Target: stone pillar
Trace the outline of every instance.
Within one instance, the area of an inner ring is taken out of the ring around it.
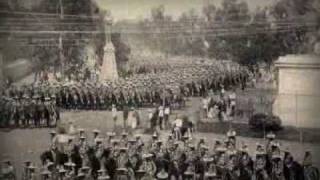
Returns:
[[[104,48],[104,52],[103,63],[101,67],[100,78],[99,76],[100,81],[111,80],[109,81],[114,81],[118,79],[119,78],[116,61],[115,56],[115,50],[113,45],[111,41],[107,42]]]
[[[115,49],[112,42],[111,43],[111,38],[112,28],[111,30],[113,20],[110,14],[107,13],[105,17],[104,16],[105,30],[107,30],[106,37],[106,43],[104,49],[104,55],[100,73],[99,78],[100,81],[110,80],[113,81],[117,80],[119,78],[117,66],[115,56]]]
[[[319,118],[320,116],[320,109],[319,111],[320,103],[320,56],[314,55],[286,55],[288,56],[281,57],[276,61],[275,65],[278,71],[278,92],[277,96],[273,105],[273,113],[281,118],[283,125],[288,126],[292,126],[306,128],[320,128]]]

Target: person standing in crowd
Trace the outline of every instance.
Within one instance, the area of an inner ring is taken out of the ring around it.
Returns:
[[[320,179],[320,174],[318,168],[317,169],[314,165],[313,167],[312,158],[311,152],[308,151],[306,152],[305,153],[304,159],[302,165],[303,165],[304,173],[304,180],[315,180]]]
[[[159,107],[158,120],[159,129],[162,130],[163,130],[163,126],[164,112],[164,108],[161,104]]]
[[[202,113],[203,111],[202,115],[203,113],[203,118],[208,118],[208,107],[209,103],[207,98],[205,97],[203,97],[202,100]]]
[[[123,127],[126,128],[129,115],[129,109],[127,105],[124,105],[123,110]]]
[[[171,111],[170,110],[170,106],[165,106],[164,113],[164,127],[167,129],[169,126],[169,118]]]
[[[232,90],[230,94],[229,95],[229,99],[228,97],[229,101],[229,105],[230,113],[229,113],[231,117],[235,116],[236,106],[236,94],[235,90]]]
[[[10,160],[6,160],[4,161],[3,162],[1,168],[0,179],[11,180],[15,180],[17,179],[15,169]]]
[[[283,168],[285,180],[304,180],[304,176],[303,167],[297,162],[294,159],[290,152],[285,152],[284,159],[284,170]]]
[[[157,122],[157,116],[155,116],[156,111],[155,113],[151,108],[148,110],[148,119],[150,123],[151,132],[152,130],[153,132],[156,128]]]
[[[112,110],[112,115],[114,126],[114,131],[116,129],[117,117],[118,116],[117,113],[117,109],[115,104],[112,104],[112,108],[111,112]]]

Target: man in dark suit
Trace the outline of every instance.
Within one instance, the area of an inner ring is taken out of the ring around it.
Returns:
[[[65,154],[59,151],[55,145],[52,145],[51,148],[43,153],[42,154],[40,157],[41,160],[43,165],[47,164],[45,163],[48,162],[52,162],[56,165],[62,165],[68,161],[68,156]]]

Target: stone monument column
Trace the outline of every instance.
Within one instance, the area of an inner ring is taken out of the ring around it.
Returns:
[[[112,42],[111,41],[111,31],[112,21],[110,18],[110,16],[106,16],[105,19],[105,30],[107,31],[106,34],[106,43],[104,47],[104,53],[103,60],[100,73],[99,80],[102,81],[107,81],[105,80],[113,81],[117,80],[119,78],[117,66],[115,56],[115,49]]]
[[[278,92],[277,96],[273,105],[273,113],[281,118],[283,125],[288,126],[292,126],[304,128],[320,128],[320,108],[320,55],[288,55],[287,56],[281,57],[276,61],[275,65],[278,71]]]

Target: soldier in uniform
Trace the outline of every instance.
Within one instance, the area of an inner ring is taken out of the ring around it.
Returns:
[[[284,161],[284,174],[285,180],[302,180],[304,179],[304,175],[302,166],[294,160],[294,159],[290,152],[285,152]]]
[[[270,178],[270,177],[267,171],[267,156],[264,149],[263,150],[261,146],[257,148],[256,154],[255,167],[253,177],[256,180],[269,180]]]
[[[114,131],[116,129],[117,117],[117,109],[115,104],[112,104],[112,108],[111,112],[112,110],[112,115],[114,126]]]
[[[312,156],[311,152],[307,151],[305,153],[304,159],[302,164],[304,169],[304,179],[307,180],[315,180],[320,178],[320,176],[319,171],[317,167],[313,166],[312,161]]]
[[[143,161],[141,166],[140,169],[144,170],[146,172],[143,179],[150,180],[148,179],[152,180],[154,178],[156,171],[157,171],[156,166],[152,159],[153,155],[151,154],[144,154],[143,157]]]
[[[48,97],[46,97],[45,100],[45,102],[43,110],[43,118],[45,119],[45,123],[47,127],[50,127],[51,125],[51,114],[52,110],[51,112],[52,109],[50,104],[50,100],[52,100]]]
[[[3,166],[1,168],[1,172],[0,176],[2,179],[9,180],[14,180],[16,179],[15,170],[15,169],[10,160],[4,160],[3,162]]]
[[[117,167],[120,168],[126,168],[127,164],[128,162],[129,164],[129,158],[127,152],[128,149],[124,147],[121,147],[120,149],[120,153],[118,158],[117,161]]]
[[[169,180],[169,178],[168,174],[163,167],[159,173],[157,173],[156,178],[157,176],[157,180]]]
[[[30,174],[29,169],[29,168],[31,165],[31,161],[28,160],[24,162],[23,173],[22,171],[22,176],[21,176],[23,180],[28,180],[29,174]]]
[[[272,164],[271,179],[274,180],[285,180],[285,178],[283,172],[283,163],[282,156],[279,154],[273,154],[272,159]]]

